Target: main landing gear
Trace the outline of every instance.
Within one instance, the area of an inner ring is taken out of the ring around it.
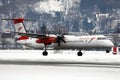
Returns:
[[[47,50],[46,52],[45,50],[43,53],[43,56],[47,56],[48,54]]]
[[[43,53],[42,52],[43,56],[47,56],[48,54],[47,49],[47,45],[45,45],[45,49]]]
[[[77,55],[79,56],[82,56],[83,54],[80,49],[78,53],[77,51]]]

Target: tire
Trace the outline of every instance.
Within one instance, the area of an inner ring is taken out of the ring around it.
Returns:
[[[82,52],[78,52],[77,54],[78,56],[82,56],[84,54]]]
[[[43,53],[43,56],[47,56],[48,54],[47,50],[46,52],[45,50]]]
[[[107,48],[106,53],[110,53],[110,49],[109,51]]]

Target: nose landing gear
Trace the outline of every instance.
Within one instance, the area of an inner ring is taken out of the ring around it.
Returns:
[[[80,49],[78,53],[77,51],[77,55],[79,56],[82,56],[83,54]]]

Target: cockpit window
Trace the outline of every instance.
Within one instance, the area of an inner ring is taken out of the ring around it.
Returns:
[[[97,40],[106,40],[106,38],[104,37],[101,37],[97,38]]]

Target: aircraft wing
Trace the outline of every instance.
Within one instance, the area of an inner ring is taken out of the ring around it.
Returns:
[[[43,34],[38,34],[26,33],[15,32],[13,33],[18,33],[20,35],[25,35],[29,37],[36,38],[42,38],[49,37],[47,35]]]

